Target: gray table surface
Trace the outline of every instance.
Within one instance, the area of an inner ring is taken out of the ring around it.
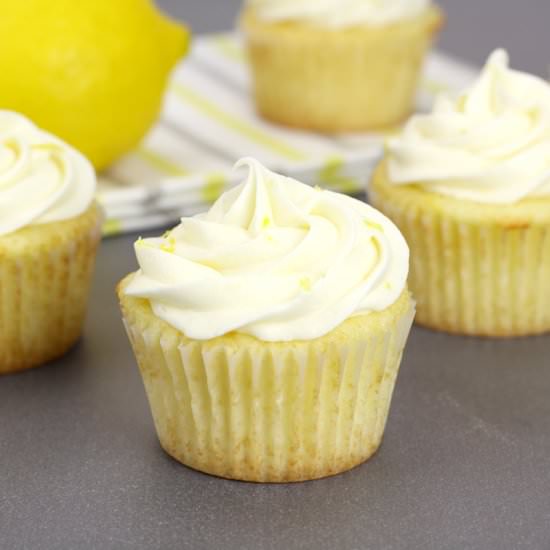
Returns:
[[[131,246],[135,235],[106,240],[100,252],[84,339],[65,358],[41,369],[0,379],[0,549],[249,549],[537,549],[550,549],[550,337],[497,341],[452,337],[414,328],[403,364],[383,447],[374,460],[346,474],[325,480],[293,485],[265,486],[219,480],[187,469],[165,456],[157,443],[142,384],[121,324],[113,289],[117,281],[136,266]],[[547,24],[550,19],[550,3],[546,0],[519,2],[508,0],[444,1],[451,21],[442,42],[448,51],[480,63],[494,44],[508,45],[519,67],[545,74],[547,59],[541,45],[548,44]],[[199,32],[229,28],[239,2],[232,0],[197,0],[182,2],[164,0],[161,4],[191,22]]]

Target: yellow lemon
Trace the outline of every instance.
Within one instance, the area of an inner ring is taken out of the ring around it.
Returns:
[[[160,13],[151,0],[0,0],[0,108],[15,110],[25,114],[40,126],[63,138],[86,154],[98,169],[103,168],[136,145],[158,117],[168,76],[176,61],[186,53],[189,43],[189,33],[186,28]]]

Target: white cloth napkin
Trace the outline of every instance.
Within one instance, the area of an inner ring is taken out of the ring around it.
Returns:
[[[232,170],[235,161],[244,156],[253,156],[272,169],[308,183],[348,193],[358,193],[364,189],[373,166],[382,152],[384,134],[363,134],[328,136],[289,129],[266,122],[256,114],[250,92],[250,78],[241,37],[237,34],[219,34],[196,38],[190,55],[175,69],[168,87],[160,120],[137,149],[122,159],[99,178],[98,198],[106,213],[105,235],[149,229],[174,223],[181,217],[204,211],[224,190],[241,181],[243,175]],[[438,92],[461,89],[471,83],[477,74],[475,69],[442,53],[434,52],[428,58],[417,100],[418,111],[428,109]]]

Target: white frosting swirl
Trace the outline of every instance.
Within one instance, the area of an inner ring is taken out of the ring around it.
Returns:
[[[268,21],[302,21],[329,28],[343,28],[366,24],[373,26],[380,26],[415,17],[419,15],[429,7],[431,0],[248,0],[248,5],[252,7],[259,18]]]
[[[430,191],[462,199],[495,204],[512,204],[527,197],[550,196],[550,85],[540,78],[508,69],[508,57],[505,51],[498,50],[491,55],[478,81],[468,90],[456,97],[443,96],[438,99],[432,114],[414,116],[406,126],[401,136],[389,141],[389,178],[395,184],[416,183]]]
[[[248,180],[222,195],[207,213],[182,220],[180,225],[163,237],[137,241],[135,248],[140,268],[126,289],[128,295],[149,299],[156,315],[191,338],[205,340],[235,331],[251,335],[265,341],[308,340],[323,336],[353,315],[388,308],[404,291],[408,274],[409,251],[406,242],[396,227],[380,213],[364,203],[344,195],[311,187],[271,172],[253,159],[242,159],[237,166],[249,166]]]
[[[0,235],[8,234],[31,224],[41,224],[73,218],[83,213],[90,205],[94,197],[96,182],[94,169],[84,156],[56,137],[38,128],[25,117],[10,111],[0,111]]]

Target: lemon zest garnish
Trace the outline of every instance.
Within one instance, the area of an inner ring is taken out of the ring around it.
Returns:
[[[312,288],[312,283],[309,277],[302,277],[299,282],[300,288],[306,292],[310,292]]]
[[[161,245],[160,249],[165,252],[170,253],[174,253],[176,244],[174,237],[170,237],[166,239],[168,241]]]
[[[368,227],[379,231],[383,231],[383,226],[378,223],[368,219],[364,219],[364,224]]]

